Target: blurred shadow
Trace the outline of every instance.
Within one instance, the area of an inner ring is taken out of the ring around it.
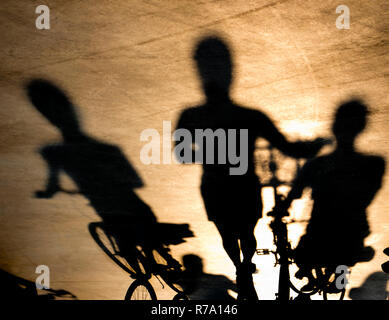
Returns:
[[[385,261],[387,262],[384,262],[381,266],[382,269],[385,273],[389,274],[389,261]],[[389,247],[388,247],[383,250],[385,251],[383,251],[386,256],[389,256]]]
[[[50,198],[60,191],[67,192],[61,188],[59,178],[60,173],[64,172],[74,181],[78,188],[78,192],[86,197],[109,230],[110,235],[114,236],[122,254],[130,257],[138,244],[147,250],[171,243],[177,244],[183,242],[183,237],[193,236],[187,225],[158,224],[155,216],[150,207],[136,194],[134,190],[143,186],[143,182],[118,146],[105,143],[92,138],[83,132],[77,117],[75,107],[63,91],[53,84],[45,80],[37,79],[29,82],[26,87],[28,96],[35,108],[54,126],[58,128],[63,138],[61,142],[43,147],[40,152],[47,163],[49,175],[45,190],[35,192],[37,198]]]
[[[354,146],[355,139],[364,129],[367,123],[368,107],[360,100],[350,100],[340,105],[336,113],[332,129],[336,139],[337,145],[336,149],[330,154],[313,159],[305,164],[295,181],[292,189],[284,203],[287,208],[293,199],[301,197],[302,192],[305,187],[312,188],[313,207],[309,224],[295,251],[295,261],[300,268],[299,272],[296,276],[310,276],[313,268],[323,266],[333,270],[339,265],[353,266],[357,262],[369,261],[374,257],[374,248],[364,246],[364,240],[370,233],[366,211],[381,186],[385,167],[385,160],[378,156],[364,154],[357,151]]]
[[[388,280],[388,275],[382,272],[374,272],[367,277],[363,284],[359,287],[350,289],[349,296],[352,300],[388,300],[387,284]]]
[[[275,126],[270,118],[260,111],[239,106],[230,99],[230,88],[233,78],[233,63],[228,45],[220,38],[211,36],[200,40],[196,45],[194,56],[205,97],[205,104],[185,109],[180,115],[176,128],[189,131],[194,138],[199,129],[212,131],[217,138],[212,146],[206,137],[201,141],[191,141],[177,137],[176,146],[186,144],[192,154],[192,161],[202,152],[202,159],[198,162],[202,162],[203,172],[201,186],[201,193],[209,220],[214,222],[223,240],[223,247],[236,268],[238,284],[244,284],[257,299],[253,286],[251,273],[256,269],[251,261],[256,249],[256,240],[254,234],[254,229],[258,220],[262,215],[261,185],[255,171],[254,159],[255,141],[259,138],[265,138],[276,148],[288,155],[300,158],[311,157],[315,155],[326,142],[322,139],[309,142],[289,142]],[[177,159],[182,159],[187,148],[175,148]],[[236,136],[231,136],[226,133],[235,131]],[[213,164],[206,160],[210,157],[214,159]],[[242,249],[243,261],[239,257]],[[230,169],[235,169],[236,173],[232,174]],[[182,163],[194,163],[186,160]],[[248,137],[244,136],[247,128]],[[242,149],[247,143],[247,150]],[[192,145],[197,143],[197,149]]]
[[[190,300],[219,300],[230,301],[235,300],[228,292],[228,290],[235,292],[237,291],[236,285],[226,277],[222,275],[217,275],[204,273],[202,259],[198,256],[193,254],[190,254],[183,256],[182,261],[185,270],[180,274],[180,280],[176,282],[183,288],[184,293],[188,296]]]
[[[0,270],[0,281],[2,285],[2,289],[0,295],[0,301],[11,300],[53,300],[57,298],[68,299],[76,299],[76,296],[65,290],[42,289],[41,292],[44,292],[46,294],[38,294],[35,282],[30,281],[11,274],[3,270]]]

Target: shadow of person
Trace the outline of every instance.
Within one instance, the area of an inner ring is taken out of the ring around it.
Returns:
[[[363,102],[356,100],[350,100],[340,105],[336,113],[332,129],[336,139],[337,147],[332,153],[314,159],[306,163],[297,177],[291,190],[283,204],[285,208],[289,207],[292,200],[300,197],[304,188],[308,187],[312,189],[313,206],[309,223],[295,251],[295,260],[300,269],[296,276],[310,276],[310,270],[319,266],[325,266],[332,269],[339,265],[353,266],[356,262],[369,261],[374,257],[374,248],[364,246],[364,240],[370,233],[366,211],[381,186],[385,167],[385,160],[378,156],[364,154],[357,151],[354,146],[356,137],[363,131],[366,125],[368,113],[368,108]]]
[[[228,293],[228,289],[235,293],[237,290],[236,285],[226,277],[222,275],[217,275],[204,273],[202,260],[199,256],[192,254],[188,254],[182,257],[182,262],[184,269],[180,276],[180,280],[176,282],[182,287],[184,293],[188,296],[190,300],[218,300],[229,301],[236,300]]]
[[[255,173],[254,157],[255,141],[261,137],[266,139],[275,147],[284,153],[294,157],[302,158],[314,156],[326,142],[322,138],[309,142],[289,142],[280,132],[266,115],[260,111],[239,106],[231,100],[229,91],[233,78],[233,65],[230,50],[225,42],[220,38],[211,36],[201,39],[196,45],[194,56],[205,97],[205,101],[203,105],[185,109],[180,115],[176,128],[175,138],[176,142],[175,153],[179,162],[185,163],[202,162],[203,172],[201,186],[201,193],[209,220],[215,223],[222,239],[224,248],[237,270],[237,283],[252,282],[249,286],[253,289],[251,273],[255,271],[255,266],[251,262],[256,249],[256,240],[254,234],[254,229],[258,220],[262,215],[261,185]],[[243,255],[243,261],[241,261],[241,250]],[[185,139],[190,135],[193,139]]]
[[[76,299],[76,296],[65,290],[41,289],[46,294],[38,294],[37,288],[35,282],[33,282],[9,273],[3,270],[0,270],[0,280],[2,285],[2,289],[0,295],[0,301],[17,300],[53,300],[57,298],[68,299]]]
[[[382,272],[374,272],[367,277],[363,284],[359,287],[350,289],[349,296],[352,300],[388,300],[387,284],[388,280],[388,275]]]
[[[150,246],[157,247],[162,246],[163,231],[150,207],[136,194],[134,190],[143,186],[143,182],[123,153],[117,146],[102,142],[88,136],[83,131],[77,117],[75,107],[63,91],[53,84],[45,80],[36,79],[29,82],[26,87],[28,97],[35,108],[54,126],[58,128],[63,138],[62,142],[44,147],[39,151],[48,164],[49,176],[45,190],[35,192],[38,198],[50,198],[60,191],[64,191],[60,186],[59,175],[61,171],[66,173],[77,185],[79,193],[85,196],[116,240],[120,248],[121,253],[131,256],[136,243],[150,250]],[[190,233],[187,225],[176,225],[170,224],[167,237],[172,238],[172,234],[176,235],[175,243],[181,243],[183,232]],[[180,232],[174,233],[174,225]]]

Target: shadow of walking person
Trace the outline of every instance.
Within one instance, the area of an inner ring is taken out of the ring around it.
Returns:
[[[64,191],[60,186],[59,175],[61,171],[65,172],[77,185],[79,193],[85,196],[116,240],[120,248],[120,252],[130,259],[138,243],[145,251],[149,251],[153,248],[160,248],[169,241],[176,244],[183,242],[183,237],[192,236],[187,225],[177,225],[169,224],[167,229],[162,228],[166,224],[158,224],[156,217],[149,206],[136,194],[134,190],[143,186],[142,180],[126,158],[120,148],[114,145],[104,143],[88,136],[83,131],[77,117],[75,108],[72,103],[62,90],[46,80],[37,79],[29,82],[26,87],[28,96],[34,107],[53,125],[58,128],[64,140],[56,144],[45,146],[39,151],[48,164],[49,176],[45,190],[35,192],[37,198],[50,198],[60,191]],[[172,263],[179,264],[169,254]],[[173,234],[176,239],[171,239]]]
[[[205,97],[205,104],[185,109],[180,116],[177,124],[175,153],[177,158],[184,163],[194,163],[193,158],[197,162],[202,163],[203,171],[201,186],[201,193],[209,220],[215,223],[223,242],[223,247],[236,268],[238,287],[242,288],[240,298],[257,299],[252,280],[252,274],[255,270],[255,266],[251,261],[256,249],[256,240],[254,234],[254,229],[262,213],[261,185],[255,172],[254,155],[256,138],[264,138],[281,151],[291,156],[300,158],[313,157],[326,142],[322,138],[309,142],[289,142],[279,131],[268,117],[260,111],[239,106],[230,99],[230,88],[233,77],[233,63],[230,50],[225,42],[217,37],[207,37],[198,41],[194,54],[197,67]],[[186,133],[196,139],[185,139]],[[203,133],[198,140],[198,133]],[[241,261],[241,250],[243,255],[243,261]]]
[[[326,267],[333,272],[339,265],[354,266],[357,262],[370,261],[374,255],[374,248],[364,246],[364,240],[370,233],[366,211],[381,186],[386,163],[383,158],[358,152],[354,147],[355,139],[365,128],[368,114],[368,108],[362,101],[354,100],[345,102],[338,108],[332,128],[337,144],[335,151],[330,154],[319,157],[307,162],[303,167],[295,181],[291,191],[282,206],[287,209],[293,199],[301,197],[302,191],[306,186],[312,189],[313,206],[309,224],[295,251],[295,262],[300,268],[296,275],[298,277],[307,277],[313,280],[311,270],[318,267]]]
[[[388,293],[387,289],[388,275],[382,272],[374,272],[367,277],[363,284],[359,287],[350,289],[349,296],[352,300],[388,300]]]

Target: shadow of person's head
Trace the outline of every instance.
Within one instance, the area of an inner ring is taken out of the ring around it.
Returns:
[[[214,36],[209,36],[200,40],[197,44],[194,51],[194,58],[196,62],[199,74],[202,84],[204,92],[208,99],[217,98],[223,98],[228,95],[229,90],[232,80],[232,60],[230,50],[225,41],[218,37]]]
[[[332,129],[335,136],[337,142],[338,148],[343,148],[352,149],[356,137],[365,129],[367,122],[367,118],[369,113],[368,108],[362,101],[355,99],[346,102],[340,105],[336,112],[335,119]]]
[[[28,82],[25,87],[28,97],[33,105],[51,124],[58,128],[65,137],[79,134],[80,130],[80,126],[78,121],[76,112],[73,105],[70,100],[62,90],[47,80],[39,79],[35,79]]]
[[[203,264],[202,259],[198,256],[194,254],[187,254],[182,257],[182,263],[185,269],[186,273],[191,275],[192,276],[199,276],[199,275],[203,274]]]

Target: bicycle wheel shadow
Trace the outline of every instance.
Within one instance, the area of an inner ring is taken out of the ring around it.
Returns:
[[[204,272],[202,259],[198,256],[193,254],[187,254],[182,257],[182,263],[184,268],[177,283],[183,288],[184,293],[188,296],[190,300],[216,300],[231,301],[235,300],[233,296],[228,291],[237,292],[237,288],[234,282],[222,275],[209,274]]]
[[[389,278],[387,274],[383,272],[378,271],[373,273],[368,276],[360,287],[351,288],[349,294],[350,299],[355,300],[387,300],[388,298],[387,283]]]
[[[25,89],[32,106],[52,125],[58,129],[62,137],[62,141],[42,147],[39,152],[47,163],[48,169],[48,176],[46,186],[41,190],[35,192],[35,198],[52,198],[57,192],[65,192],[71,194],[79,193],[89,200],[89,203],[100,217],[104,225],[109,227],[109,236],[114,238],[120,252],[128,256],[135,252],[133,246],[138,245],[145,246],[145,244],[160,247],[184,242],[184,238],[194,236],[187,224],[160,224],[151,208],[136,194],[135,189],[145,186],[143,181],[122,151],[118,146],[99,141],[84,132],[78,117],[76,108],[66,93],[56,85],[47,80],[39,79],[33,79],[27,83]],[[74,182],[78,189],[78,192],[70,192],[61,188],[60,173],[68,175]]]
[[[2,285],[2,289],[0,295],[0,301],[11,300],[54,300],[58,298],[70,300],[75,300],[78,298],[71,293],[67,291],[62,289],[58,290],[50,289],[43,289],[40,291],[45,293],[43,294],[39,294],[35,283],[7,272],[8,271],[0,270],[0,281]]]

